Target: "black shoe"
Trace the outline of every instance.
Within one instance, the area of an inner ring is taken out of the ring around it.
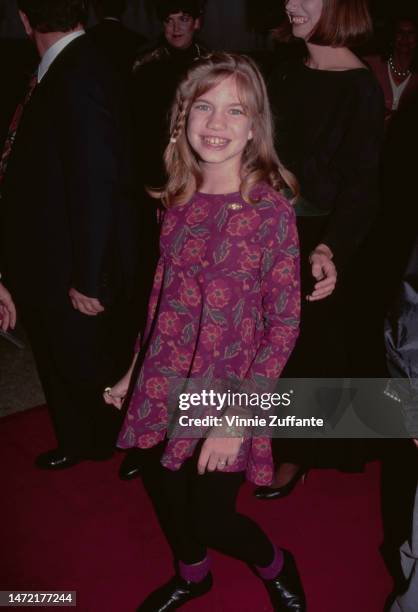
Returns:
[[[284,557],[284,565],[277,577],[271,580],[263,580],[269,594],[273,606],[273,610],[279,612],[306,612],[306,601],[305,596],[296,565],[293,557],[290,552],[286,550],[282,550]]]
[[[121,480],[130,480],[134,478],[139,477],[141,473],[141,460],[143,456],[140,449],[136,448],[130,448],[126,454],[120,466],[119,471],[119,476]]]
[[[211,573],[208,573],[206,577],[199,583],[188,582],[179,576],[175,576],[166,584],[162,586],[149,595],[143,603],[137,608],[137,612],[167,612],[178,609],[191,600],[207,593],[212,587],[213,582]]]
[[[307,470],[304,468],[300,467],[296,473],[288,483],[280,487],[272,488],[274,487],[263,486],[256,488],[254,492],[254,496],[258,499],[266,500],[270,500],[287,497],[293,490],[300,479],[304,482]]]
[[[38,456],[35,461],[35,464],[38,468],[46,470],[61,470],[69,468],[85,460],[85,458],[81,457],[72,456],[58,449],[54,449],[43,453]]]

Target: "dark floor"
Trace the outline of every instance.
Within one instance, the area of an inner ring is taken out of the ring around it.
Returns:
[[[22,329],[18,327],[15,333],[16,337],[23,341],[25,348],[19,348],[4,338],[0,336],[0,417],[24,410],[44,403],[44,398],[36,371],[31,351]]]

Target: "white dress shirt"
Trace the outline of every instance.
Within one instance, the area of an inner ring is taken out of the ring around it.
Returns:
[[[38,83],[40,82],[47,72],[52,63],[68,44],[77,38],[85,34],[85,30],[77,30],[66,35],[61,38],[48,49],[43,56],[38,68]]]
[[[411,74],[409,74],[407,78],[401,83],[398,86],[395,82],[392,76],[391,69],[388,63],[388,70],[390,82],[392,87],[393,99],[392,110],[395,111],[397,110],[400,102],[401,97],[411,78]]]

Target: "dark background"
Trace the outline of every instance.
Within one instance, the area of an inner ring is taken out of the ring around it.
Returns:
[[[280,0],[205,0],[201,0],[206,3],[205,19],[201,37],[206,44],[212,48],[235,50],[263,49],[269,45],[268,31],[280,21],[284,3]],[[154,10],[155,0],[130,0],[124,18],[125,24],[140,32],[148,38],[153,38],[159,35],[160,27],[155,17]],[[395,2],[391,0],[371,0],[371,6],[377,32],[381,30],[385,20],[388,16],[410,12],[418,13],[418,0],[402,0]],[[17,17],[16,0],[0,0],[0,37],[13,38],[23,37],[24,33]],[[95,21],[91,15],[91,22]]]

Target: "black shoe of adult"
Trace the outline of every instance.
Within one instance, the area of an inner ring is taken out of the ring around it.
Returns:
[[[307,470],[301,467],[291,479],[288,483],[280,487],[276,487],[262,486],[255,488],[254,495],[257,499],[268,500],[283,498],[287,496],[292,492],[296,485],[300,479],[304,484]]]
[[[211,573],[209,573],[201,582],[197,583],[188,582],[179,576],[175,576],[166,584],[162,586],[150,594],[142,604],[137,608],[137,612],[167,612],[178,609],[191,600],[204,595],[211,589],[213,581]]]
[[[130,480],[140,476],[141,472],[141,461],[143,457],[140,449],[136,448],[130,448],[126,454],[120,466],[119,471],[119,478],[122,480]]]
[[[58,449],[54,449],[43,453],[38,456],[35,461],[35,465],[39,468],[45,470],[63,470],[71,467],[85,460],[85,458],[72,456]]]
[[[279,612],[306,612],[306,599],[294,558],[288,550],[282,550],[284,557],[284,564],[280,573],[273,580],[263,580],[269,594],[273,606],[273,610]]]

